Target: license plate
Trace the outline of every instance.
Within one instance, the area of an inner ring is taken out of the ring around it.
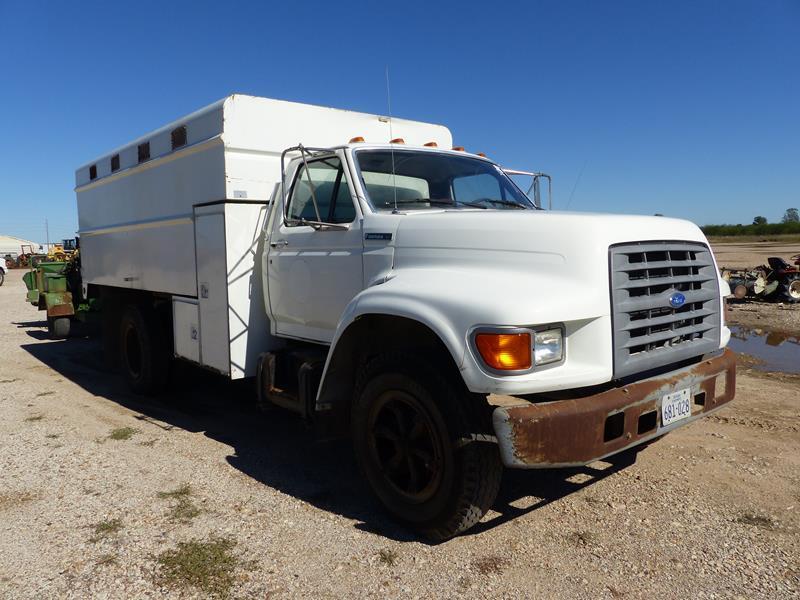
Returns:
[[[661,411],[662,415],[662,428],[673,423],[689,417],[691,414],[691,394],[690,389],[683,389],[662,397]]]

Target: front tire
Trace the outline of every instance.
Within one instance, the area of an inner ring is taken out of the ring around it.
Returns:
[[[154,395],[165,389],[168,379],[170,360],[165,339],[160,322],[155,312],[136,305],[130,305],[126,309],[120,321],[119,350],[121,368],[128,384],[135,393],[146,395]]]
[[[800,302],[800,276],[795,276],[787,279],[786,283],[782,284],[780,287],[781,300],[786,303],[796,303]]]
[[[476,524],[492,505],[498,492],[503,469],[496,444],[474,440],[472,434],[491,432],[490,410],[483,397],[472,394],[452,383],[427,364],[405,355],[385,355],[369,362],[359,376],[352,416],[352,433],[357,461],[371,487],[383,505],[394,517],[432,541],[442,541],[461,533]]]
[[[69,335],[71,327],[71,320],[67,317],[48,317],[47,321],[49,337],[54,340],[62,339],[66,339]]]

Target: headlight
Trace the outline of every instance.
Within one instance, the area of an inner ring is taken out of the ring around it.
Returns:
[[[547,330],[535,332],[534,339],[534,365],[544,365],[561,361],[563,357],[563,338],[561,329],[549,329]]]

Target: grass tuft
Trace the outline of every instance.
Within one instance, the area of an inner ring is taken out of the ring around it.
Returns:
[[[107,438],[108,439],[117,441],[128,440],[135,434],[138,433],[138,429],[130,427],[123,427],[121,428],[117,428],[111,431]]]
[[[92,526],[94,536],[89,540],[94,543],[106,538],[119,532],[123,527],[121,519],[116,519],[101,521]]]
[[[45,391],[36,394],[36,397],[41,397],[55,394],[55,392],[53,391]]]
[[[33,415],[28,417],[23,420],[26,422],[34,422],[39,421],[44,419],[44,415],[42,414],[36,414],[38,415]]]
[[[192,492],[191,485],[188,483],[182,485],[174,490],[165,492],[157,492],[157,498],[164,499],[186,497],[190,496]]]
[[[207,540],[195,540],[178,543],[176,548],[161,553],[156,559],[160,567],[159,577],[164,584],[175,587],[194,587],[205,593],[226,599],[230,594],[230,590],[234,582],[236,569],[241,565],[240,560],[231,553],[237,542],[228,538],[211,538]]]
[[[392,549],[383,549],[379,551],[378,556],[380,563],[386,566],[390,567],[394,567],[398,563],[400,558],[399,554],[396,550]]]

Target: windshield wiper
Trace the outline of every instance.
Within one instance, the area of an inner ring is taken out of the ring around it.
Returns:
[[[525,206],[517,202],[499,199],[482,198],[477,200],[466,202],[460,202],[458,203],[467,206],[481,208],[485,209],[488,208],[484,203],[498,204],[511,207],[518,209],[526,209]]]

